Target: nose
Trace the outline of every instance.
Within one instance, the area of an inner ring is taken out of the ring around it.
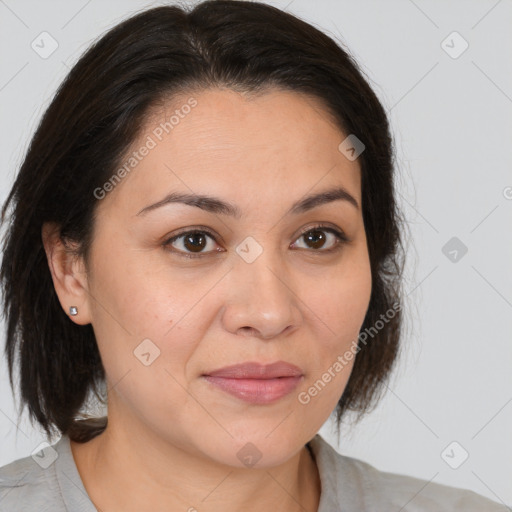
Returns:
[[[248,263],[241,258],[236,258],[232,269],[229,274],[228,291],[223,309],[222,320],[224,328],[229,332],[239,335],[250,335],[265,339],[271,339],[284,334],[288,334],[297,329],[302,321],[300,306],[301,302],[296,291],[297,284],[293,282],[289,272],[267,250],[262,253],[254,262]]]

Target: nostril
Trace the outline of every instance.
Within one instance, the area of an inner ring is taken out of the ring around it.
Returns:
[[[248,326],[243,326],[245,327],[240,328],[243,334],[254,334],[256,333],[256,329],[253,328]]]

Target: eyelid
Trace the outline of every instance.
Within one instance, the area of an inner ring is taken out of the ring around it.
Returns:
[[[191,226],[183,228],[172,234],[172,237],[166,238],[167,242],[171,241],[183,235],[196,232],[203,232],[207,234],[217,242],[217,238],[224,243],[224,239],[219,235],[206,226],[199,225],[195,226]]]
[[[346,234],[342,229],[332,224],[319,222],[318,223],[301,228],[299,235],[301,236],[308,232],[312,231],[316,229],[322,229],[328,231],[335,234],[341,238],[345,242],[349,242],[351,241]]]

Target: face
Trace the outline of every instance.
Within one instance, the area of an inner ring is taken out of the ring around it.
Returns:
[[[296,453],[312,438],[333,411],[348,381],[354,360],[338,363],[358,335],[368,307],[371,290],[371,274],[361,207],[360,166],[337,149],[345,137],[313,98],[276,90],[250,97],[226,90],[209,90],[171,101],[152,115],[121,166],[127,164],[116,185],[99,201],[88,278],[89,311],[109,383],[109,428],[128,426],[196,456],[241,468],[243,450],[260,454],[259,468],[280,464]],[[215,200],[179,202],[164,201],[171,194],[210,196]],[[308,201],[294,208],[308,197],[338,188],[329,200]],[[255,364],[216,374],[217,370],[246,363]],[[264,365],[281,362],[266,373]]]

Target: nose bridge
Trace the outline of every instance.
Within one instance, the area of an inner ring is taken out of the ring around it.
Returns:
[[[286,265],[280,254],[280,248],[273,245],[267,239],[265,246],[253,237],[247,237],[237,246],[230,278],[230,289],[229,300],[224,311],[224,316],[223,320],[226,328],[235,334],[238,330],[249,328],[257,332],[261,337],[268,338],[275,336],[291,326],[296,326],[300,320],[300,316],[292,283],[286,282],[290,280]]]

